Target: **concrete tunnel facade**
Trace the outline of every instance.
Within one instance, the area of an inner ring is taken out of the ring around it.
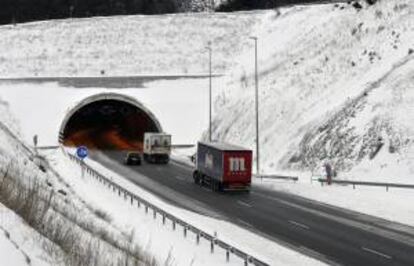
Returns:
[[[103,93],[90,96],[76,104],[65,116],[62,122],[59,132],[59,143],[72,147],[84,145],[91,149],[142,150],[143,134],[146,132],[163,132],[161,125],[159,121],[152,112],[141,103],[132,97],[114,93]]]

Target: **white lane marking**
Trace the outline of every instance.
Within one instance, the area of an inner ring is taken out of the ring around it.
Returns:
[[[204,191],[211,192],[213,191],[209,188],[202,185],[201,187]]]
[[[252,191],[249,193],[266,199],[278,202],[291,207],[326,218],[333,221],[353,227],[359,228],[366,231],[376,233],[374,234],[380,235],[389,239],[395,240],[399,242],[402,242],[411,246],[414,247],[414,240],[411,238],[401,234],[402,233],[396,233],[382,229],[379,227],[355,220],[351,220],[350,218],[346,218],[337,216],[324,212],[314,209],[309,208],[296,204],[292,202],[265,195]]]
[[[243,206],[251,208],[253,206],[251,205],[250,204],[243,201],[238,200],[237,203]]]
[[[238,222],[243,224],[248,227],[253,228],[253,224],[252,226],[251,224],[240,219],[237,219]]]
[[[175,176],[176,179],[182,181],[186,181],[184,177],[179,176]]]
[[[183,165],[172,160],[171,159],[170,163],[173,164],[173,165],[178,167],[186,171],[192,171],[192,170],[191,166]]]
[[[288,221],[288,222],[299,227],[309,230],[310,228],[310,227],[301,223],[291,220]]]
[[[373,254],[377,255],[390,260],[392,259],[392,256],[390,256],[381,252],[371,249],[370,248],[362,247],[362,251],[363,250]]]

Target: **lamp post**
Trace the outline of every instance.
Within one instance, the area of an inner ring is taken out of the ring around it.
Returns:
[[[249,38],[253,40],[254,40],[255,44],[255,99],[256,119],[256,174],[259,175],[260,173],[260,157],[259,130],[259,99],[258,88],[259,84],[258,75],[258,64],[257,53],[258,55],[257,48],[257,44],[258,38],[254,36]]]
[[[207,47],[206,48],[209,52],[209,140],[211,143],[212,139],[212,51],[211,42],[209,42]]]

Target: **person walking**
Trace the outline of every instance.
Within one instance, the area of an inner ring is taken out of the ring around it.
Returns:
[[[329,162],[326,162],[324,166],[325,168],[327,183],[329,185],[331,185],[332,181],[332,167]]]

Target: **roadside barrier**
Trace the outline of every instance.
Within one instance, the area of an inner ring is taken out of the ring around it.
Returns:
[[[214,253],[216,246],[225,250],[226,257],[226,261],[230,262],[230,255],[233,254],[243,260],[245,266],[250,264],[260,266],[267,266],[270,265],[257,258],[217,238],[217,235],[212,235],[200,229],[165,211],[147,201],[128,190],[119,185],[103,175],[75,156],[64,151],[63,151],[69,158],[83,168],[90,175],[109,189],[120,196],[129,201],[132,206],[136,203],[137,208],[144,207],[147,214],[151,209],[155,220],[159,214],[162,218],[162,223],[165,225],[168,219],[169,220],[173,230],[176,230],[177,225],[180,225],[183,229],[183,235],[185,239],[187,235],[188,230],[196,235],[196,244],[200,244],[200,238],[203,238],[210,243],[210,252]]]
[[[362,186],[370,186],[385,187],[387,192],[391,187],[395,188],[399,188],[414,189],[414,185],[410,184],[387,183],[375,182],[355,181],[343,180],[335,180],[335,179],[330,182],[333,184],[339,184],[352,185],[354,190],[357,185]],[[326,180],[328,179],[321,178],[317,179],[321,184],[322,186],[329,181]]]
[[[257,178],[272,179],[290,180],[296,182],[297,182],[299,178],[298,177],[290,176],[274,175],[257,175],[255,177]]]

